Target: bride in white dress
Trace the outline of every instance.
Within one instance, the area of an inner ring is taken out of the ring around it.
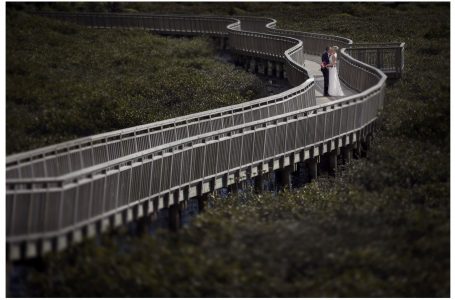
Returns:
[[[339,79],[338,75],[337,64],[337,53],[338,47],[334,46],[330,48],[330,52],[331,54],[329,60],[330,58],[329,71],[329,85],[328,92],[330,96],[344,96]]]

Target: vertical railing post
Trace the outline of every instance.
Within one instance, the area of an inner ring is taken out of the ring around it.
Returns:
[[[381,69],[382,65],[381,61],[380,50],[378,47],[376,50],[376,67],[379,69]]]

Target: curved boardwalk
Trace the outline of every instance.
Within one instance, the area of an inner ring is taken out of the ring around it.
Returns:
[[[386,76],[400,77],[403,67],[404,44],[357,45],[347,38],[320,34],[276,29],[276,21],[269,18],[176,16],[137,14],[80,14],[46,13],[42,15],[97,28],[122,28],[141,29],[169,35],[208,35],[217,39],[220,46],[235,55],[237,61],[252,71],[288,79],[293,88],[276,95],[236,105],[79,139],[7,157],[6,167],[7,255],[10,260],[39,256],[50,251],[58,251],[87,237],[91,237],[108,229],[149,215],[165,207],[174,215],[191,198],[204,196],[220,188],[236,185],[241,180],[253,178],[260,183],[263,174],[277,170],[286,175],[293,170],[298,163],[305,162],[313,178],[317,176],[317,165],[323,155],[334,165],[339,154],[349,159],[352,149],[359,149],[368,144],[377,117],[383,105]],[[339,54],[339,77],[348,96],[339,99],[322,97],[320,91],[319,55],[326,45],[337,45],[342,48]]]

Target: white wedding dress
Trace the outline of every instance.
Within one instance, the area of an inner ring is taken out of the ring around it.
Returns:
[[[342,90],[338,75],[337,65],[333,66],[335,67],[328,68],[329,70],[329,85],[328,92],[330,96],[344,96],[344,94]],[[337,55],[335,52],[334,54],[330,56],[330,64],[332,64],[335,62]]]

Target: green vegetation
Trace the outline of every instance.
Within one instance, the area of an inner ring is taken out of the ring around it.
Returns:
[[[23,151],[75,138],[152,122],[243,102],[261,97],[266,91],[261,81],[253,75],[217,59],[214,47],[209,39],[199,38],[190,39],[166,38],[138,30],[95,30],[20,13],[10,13],[7,18],[7,95],[6,99],[7,121],[7,154]]]
[[[449,128],[450,111],[448,51],[449,47],[449,4],[409,3],[287,3],[183,4],[143,3],[142,10],[170,12],[193,11],[197,13],[237,11],[241,13],[266,15],[277,18],[281,27],[343,35],[358,41],[403,41],[407,43],[405,76],[388,87],[385,109],[379,122],[380,128],[367,159],[356,161],[337,178],[322,178],[300,190],[283,193],[276,197],[266,194],[212,200],[214,207],[196,218],[192,225],[176,234],[162,232],[152,237],[126,238],[127,250],[108,239],[101,248],[90,241],[44,260],[41,272],[34,272],[29,278],[29,290],[41,296],[143,296],[147,297],[172,296],[218,296],[387,297],[450,297]],[[135,3],[125,3],[123,9],[134,9]]]
[[[154,237],[128,238],[124,243],[128,248],[127,252],[119,253],[119,247],[106,238],[104,246],[100,248],[89,242],[47,260],[47,270],[44,274],[35,273],[33,289],[41,296],[80,297],[257,297],[397,297],[446,296],[448,292],[448,275],[448,225],[439,220],[448,218],[443,205],[434,200],[418,199],[404,205],[403,200],[409,196],[404,190],[369,191],[340,180],[333,181],[321,180],[294,193],[288,192],[274,198],[271,194],[213,200],[213,207],[176,235],[164,231]],[[419,193],[433,192],[435,197],[449,197],[441,188],[427,188]],[[82,282],[90,284],[90,289],[80,287]]]

